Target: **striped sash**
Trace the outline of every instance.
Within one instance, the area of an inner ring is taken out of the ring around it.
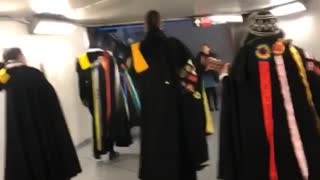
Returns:
[[[275,58],[274,56],[277,71],[278,77],[280,83],[281,91],[283,97],[284,103],[284,107],[285,107],[290,134],[291,140],[296,158],[304,180],[307,180],[309,176],[309,172],[306,158],[303,145],[298,127],[295,116],[295,113],[292,101],[292,97],[290,91],[290,87],[288,82],[286,70],[283,57],[282,54],[284,53],[285,49],[283,42],[279,41],[274,44],[273,51],[275,55]]]
[[[106,112],[107,122],[110,122],[111,115],[112,109],[112,103],[111,97],[112,99],[111,92],[111,86],[110,69],[110,64],[109,53],[108,55],[105,51],[103,59],[104,58],[101,62],[102,66],[104,70],[106,85]]]
[[[259,60],[258,63],[259,71],[260,85],[260,89],[262,105],[264,121],[265,129],[267,138],[269,145],[269,176],[270,180],[278,180],[278,176],[275,157],[274,131],[272,101],[272,89],[271,80],[270,65],[271,51],[268,45],[261,45],[257,47],[256,54]]]
[[[94,113],[94,117],[95,133],[95,137],[97,144],[97,149],[100,151],[102,151],[102,131],[101,118],[102,117],[101,110],[101,101],[99,81],[99,71],[97,67],[93,67],[92,72],[92,87],[93,97]]]
[[[122,69],[123,69],[125,74],[124,76],[124,80],[128,90],[133,100],[133,102],[135,106],[136,111],[140,116],[141,110],[141,104],[139,96],[137,92],[134,84],[132,79],[131,78],[131,77],[128,72],[126,67],[123,65],[121,65]]]

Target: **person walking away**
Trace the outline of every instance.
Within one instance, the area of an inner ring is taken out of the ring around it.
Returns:
[[[26,60],[20,48],[11,48],[6,50],[3,56],[5,63],[6,72],[0,75],[8,77],[3,87],[6,92],[6,147],[5,176],[3,180],[69,180],[81,172],[79,161],[70,135],[68,129],[57,95],[53,87],[45,77],[43,73],[36,69],[26,65]]]
[[[186,46],[178,40],[174,38],[167,37],[160,28],[160,14],[156,11],[149,11],[146,16],[145,22],[147,34],[137,50],[137,44],[132,46],[133,54],[141,59],[133,57],[133,63],[136,71],[141,79],[141,101],[142,105],[141,141],[140,178],[143,180],[196,180],[196,171],[203,169],[208,161],[208,153],[205,129],[205,118],[200,86],[195,68],[193,62],[193,58],[190,52]]]

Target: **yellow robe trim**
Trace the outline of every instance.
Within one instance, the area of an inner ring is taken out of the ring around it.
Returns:
[[[0,70],[0,83],[5,84],[9,81],[10,77],[9,74],[7,74],[6,68],[5,70],[4,68]]]
[[[96,87],[98,86],[95,76],[95,69],[93,69],[91,73],[92,85],[92,91],[94,111],[94,121],[95,131],[95,135],[94,135],[97,142],[96,146],[97,150],[102,151],[102,142],[101,135],[100,112],[100,108],[99,101],[95,98],[98,96],[96,91]],[[78,57],[78,61],[81,69],[84,70],[86,70],[92,67],[91,63],[88,57],[87,53],[85,53]]]
[[[131,45],[132,54],[133,60],[133,66],[136,72],[137,73],[141,73],[145,71],[149,68],[149,65],[147,63],[140,50],[140,43],[135,43]]]
[[[299,74],[302,80],[303,84],[305,87],[305,91],[307,96],[307,100],[312,110],[312,112],[314,115],[316,119],[317,127],[320,134],[320,119],[318,114],[315,108],[314,101],[313,103],[313,98],[309,83],[307,77],[306,71],[301,56],[298,51],[295,47],[291,45],[290,48],[291,53],[295,62],[297,65],[299,72]]]
[[[98,100],[96,99],[97,95],[96,88],[98,86],[96,81],[95,74],[95,70],[93,70],[92,73],[92,88],[93,96],[94,114],[94,122],[96,131],[95,135],[97,143],[97,149],[100,151],[102,151],[101,131],[100,122],[100,108]]]
[[[214,128],[213,119],[212,115],[210,110],[209,103],[207,95],[205,91],[205,89],[203,86],[202,91],[203,101],[205,113],[206,123],[206,133],[209,134],[213,134],[215,130]]]
[[[78,60],[81,68],[83,70],[85,70],[91,67],[91,64],[88,57],[87,53],[82,54],[84,55],[79,56]]]
[[[95,137],[96,135],[97,145],[97,149],[100,151],[102,151],[101,132],[100,129],[100,114],[99,109],[100,111],[99,103],[96,98],[97,97],[97,93],[95,88],[97,85],[95,79],[94,69],[92,72],[92,91],[93,95],[94,117],[94,121],[96,132]]]

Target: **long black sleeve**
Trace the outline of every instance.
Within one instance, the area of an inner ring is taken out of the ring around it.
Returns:
[[[233,89],[232,80],[229,76],[225,76],[222,81],[223,85],[222,108],[221,110],[220,129],[219,163],[218,175],[218,179],[231,180],[235,180],[236,174],[236,168],[235,164],[236,160],[236,149],[234,141],[234,130],[235,126],[234,121],[235,114],[234,103],[234,94]]]
[[[90,89],[89,84],[90,84],[89,81],[91,81],[90,76],[90,72],[87,70],[82,70],[80,67],[79,63],[77,61],[76,68],[76,69],[78,76],[79,93],[82,103],[86,106],[88,106],[88,95],[91,93],[87,90]]]

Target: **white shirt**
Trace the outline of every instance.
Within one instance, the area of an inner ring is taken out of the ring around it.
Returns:
[[[225,77],[229,75],[230,74],[226,73],[222,73],[223,74],[220,74],[219,79],[221,82],[224,78]]]

